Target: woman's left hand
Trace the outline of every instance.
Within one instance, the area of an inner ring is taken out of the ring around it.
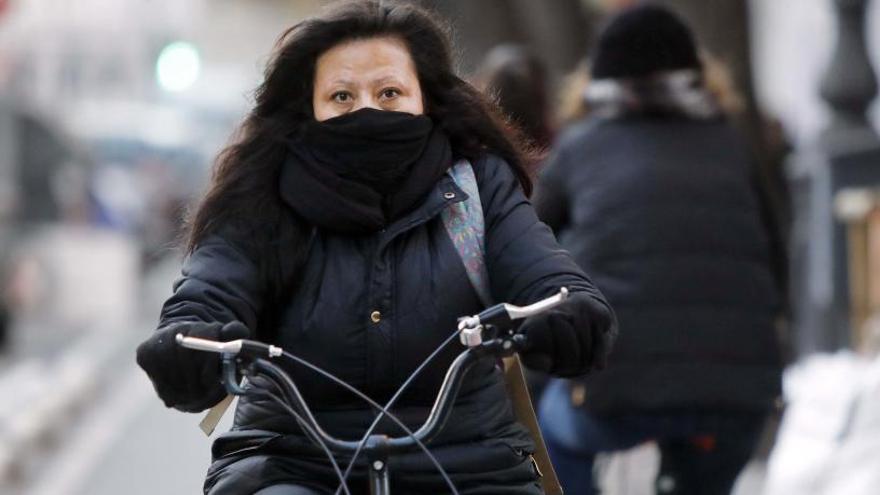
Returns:
[[[526,348],[522,353],[522,359],[527,367],[559,376],[574,376],[583,374],[591,370],[604,368],[608,354],[617,332],[616,320],[611,310],[603,303],[585,292],[573,292],[565,302],[552,310],[527,318],[519,329],[526,337]]]

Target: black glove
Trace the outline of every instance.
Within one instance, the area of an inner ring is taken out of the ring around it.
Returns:
[[[181,322],[155,331],[151,337],[137,347],[137,362],[148,374],[159,396],[167,407],[172,407],[187,412],[199,412],[213,406],[225,397],[226,391],[221,382],[221,356],[216,353],[192,350],[180,346],[176,341],[176,334],[224,342],[249,337],[250,333],[242,323],[235,321],[224,325],[217,322]]]
[[[574,376],[584,374],[590,370],[603,368],[616,333],[616,321],[609,307],[585,292],[572,292],[564,303],[546,312],[527,318],[518,330],[526,336],[525,350],[520,354],[526,367],[560,376]]]

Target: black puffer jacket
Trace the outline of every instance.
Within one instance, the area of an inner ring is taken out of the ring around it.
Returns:
[[[421,361],[455,330],[458,316],[477,313],[482,307],[439,215],[452,202],[465,200],[465,194],[446,175],[420,207],[377,234],[353,239],[318,231],[312,241],[300,286],[284,307],[275,343],[339,376],[378,401],[385,402]],[[494,300],[525,304],[547,296],[564,286],[591,294],[595,302],[593,327],[611,330],[613,317],[604,299],[537,217],[506,162],[491,155],[474,166],[483,205],[486,230],[486,259]],[[245,493],[274,481],[310,480],[318,486],[331,485],[332,474],[317,467],[322,455],[303,438],[289,416],[271,402],[242,399],[236,412],[234,431],[221,435],[213,447],[214,462],[205,487],[213,493]],[[438,450],[446,447],[452,477],[466,484],[466,473],[512,470],[504,479],[534,485],[534,472],[524,456],[532,447],[529,436],[513,417],[501,375],[494,362],[485,361],[471,371],[446,429],[433,443]],[[254,264],[232,244],[217,236],[203,243],[186,262],[174,293],[163,308],[160,327],[182,320],[241,321],[253,329],[263,308]],[[327,432],[347,439],[359,438],[374,416],[360,401],[300,366],[288,369]],[[411,425],[420,424],[428,412],[448,365],[464,348],[456,341],[423,373],[395,409]],[[433,493],[446,490],[433,473],[420,488]],[[409,471],[432,470],[416,457],[400,460]],[[246,470],[259,475],[241,475]]]
[[[766,409],[780,391],[781,364],[774,322],[780,308],[778,284],[774,277],[771,253],[745,145],[723,120],[693,120],[683,117],[633,117],[587,120],[576,125],[562,140],[544,172],[534,200],[540,217],[556,231],[562,244],[602,290],[617,313],[621,332],[606,369],[587,378],[585,406],[596,413],[649,411],[690,408]]]

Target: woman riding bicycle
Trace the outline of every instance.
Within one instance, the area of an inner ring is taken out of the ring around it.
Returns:
[[[467,197],[448,173],[452,166],[467,159],[476,178],[485,225],[484,256],[492,299],[525,305],[567,287],[573,293],[561,307],[525,320],[520,329],[528,338],[525,364],[562,376],[578,375],[602,365],[615,331],[614,316],[605,299],[538,220],[525,195],[531,190],[522,146],[475,90],[455,75],[446,32],[432,16],[413,6],[365,0],[344,2],[293,27],[282,36],[237,142],[220,154],[211,185],[191,220],[187,257],[171,298],[164,305],[158,330],[138,348],[138,360],[167,406],[193,413],[216,405],[226,393],[220,381],[220,357],[175,346],[176,333],[222,341],[247,336],[277,344],[341,377],[383,404],[419,364],[455,330],[458,316],[477,313],[484,307],[441,217],[444,211]],[[533,448],[528,432],[513,416],[500,369],[489,359],[472,369],[460,392],[447,427],[429,445],[461,494],[541,494],[537,473],[529,456]],[[248,395],[239,401],[232,430],[216,439],[204,491],[211,494],[276,493],[292,494],[331,493],[340,483],[320,449],[312,444],[281,405]],[[339,438],[359,439],[376,415],[366,404],[305,369],[286,367],[325,431]],[[435,363],[415,381],[393,410],[408,425],[420,425],[427,415],[445,371],[462,347],[448,345]],[[393,489],[405,493],[440,493],[448,490],[443,480],[420,452],[391,459]],[[363,462],[352,472],[349,487],[363,487],[367,474]],[[383,421],[378,429],[398,436],[400,430]]]

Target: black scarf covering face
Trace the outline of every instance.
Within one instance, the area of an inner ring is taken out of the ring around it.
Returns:
[[[321,122],[315,121],[307,123],[299,134],[288,141],[288,156],[282,168],[280,179],[280,191],[283,201],[307,221],[321,229],[351,235],[361,235],[376,232],[419,205],[452,163],[451,147],[445,134],[435,128],[428,116],[366,108]]]

